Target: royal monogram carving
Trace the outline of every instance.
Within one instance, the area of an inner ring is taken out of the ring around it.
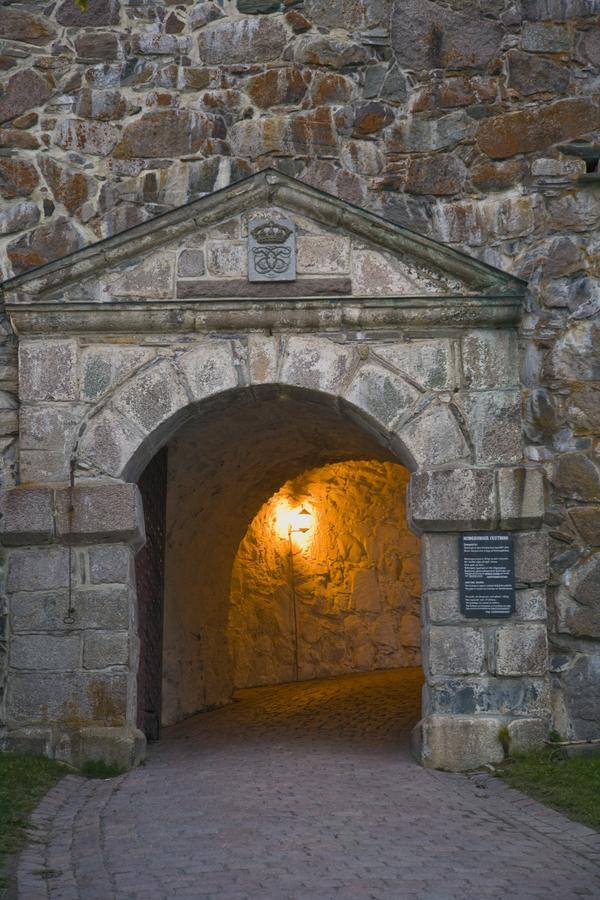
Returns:
[[[285,247],[281,248],[265,247],[255,248],[251,251],[253,252],[255,270],[259,273],[269,276],[276,276],[284,274],[289,267],[291,256],[291,249]]]
[[[296,277],[295,242],[295,226],[288,218],[278,216],[277,218],[261,219],[252,220],[249,224],[248,235],[248,262],[249,280],[253,282],[260,281],[294,281]]]

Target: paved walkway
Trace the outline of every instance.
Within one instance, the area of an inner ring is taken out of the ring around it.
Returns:
[[[549,900],[600,896],[599,835],[523,797],[493,777],[452,775],[419,769],[409,758],[405,742],[419,702],[419,672],[409,670],[242,691],[236,703],[167,730],[163,740],[153,747],[146,765],[120,778],[107,781],[88,781],[70,775],[53,789],[37,810],[32,840],[18,863],[19,896],[25,900],[101,900],[139,898],[297,900],[344,898],[387,900],[505,900],[509,898]]]

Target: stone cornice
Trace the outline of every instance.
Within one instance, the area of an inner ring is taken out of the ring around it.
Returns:
[[[521,298],[500,295],[472,297],[339,297],[305,298],[282,301],[258,301],[254,299],[222,300],[218,299],[100,303],[72,302],[68,304],[42,302],[7,304],[7,311],[16,334],[24,335],[133,334],[183,334],[215,332],[240,332],[252,330],[299,331],[316,330],[320,332],[389,330],[428,331],[433,328],[446,332],[477,327],[508,327],[518,324],[521,313]]]

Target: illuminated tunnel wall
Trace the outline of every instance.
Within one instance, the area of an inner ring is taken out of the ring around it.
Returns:
[[[291,481],[266,502],[250,526],[240,546],[233,569],[229,621],[229,643],[235,688],[248,686],[420,664],[420,615],[419,540],[407,529],[405,511],[407,471],[397,464],[372,461],[349,461],[312,470]],[[294,518],[303,509],[305,517]]]

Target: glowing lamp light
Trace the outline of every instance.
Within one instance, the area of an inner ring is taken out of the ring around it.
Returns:
[[[277,533],[280,538],[292,540],[297,544],[306,545],[309,539],[309,534],[314,526],[313,515],[310,510],[305,504],[299,507],[291,507],[285,500],[278,505],[275,520],[275,524]]]

